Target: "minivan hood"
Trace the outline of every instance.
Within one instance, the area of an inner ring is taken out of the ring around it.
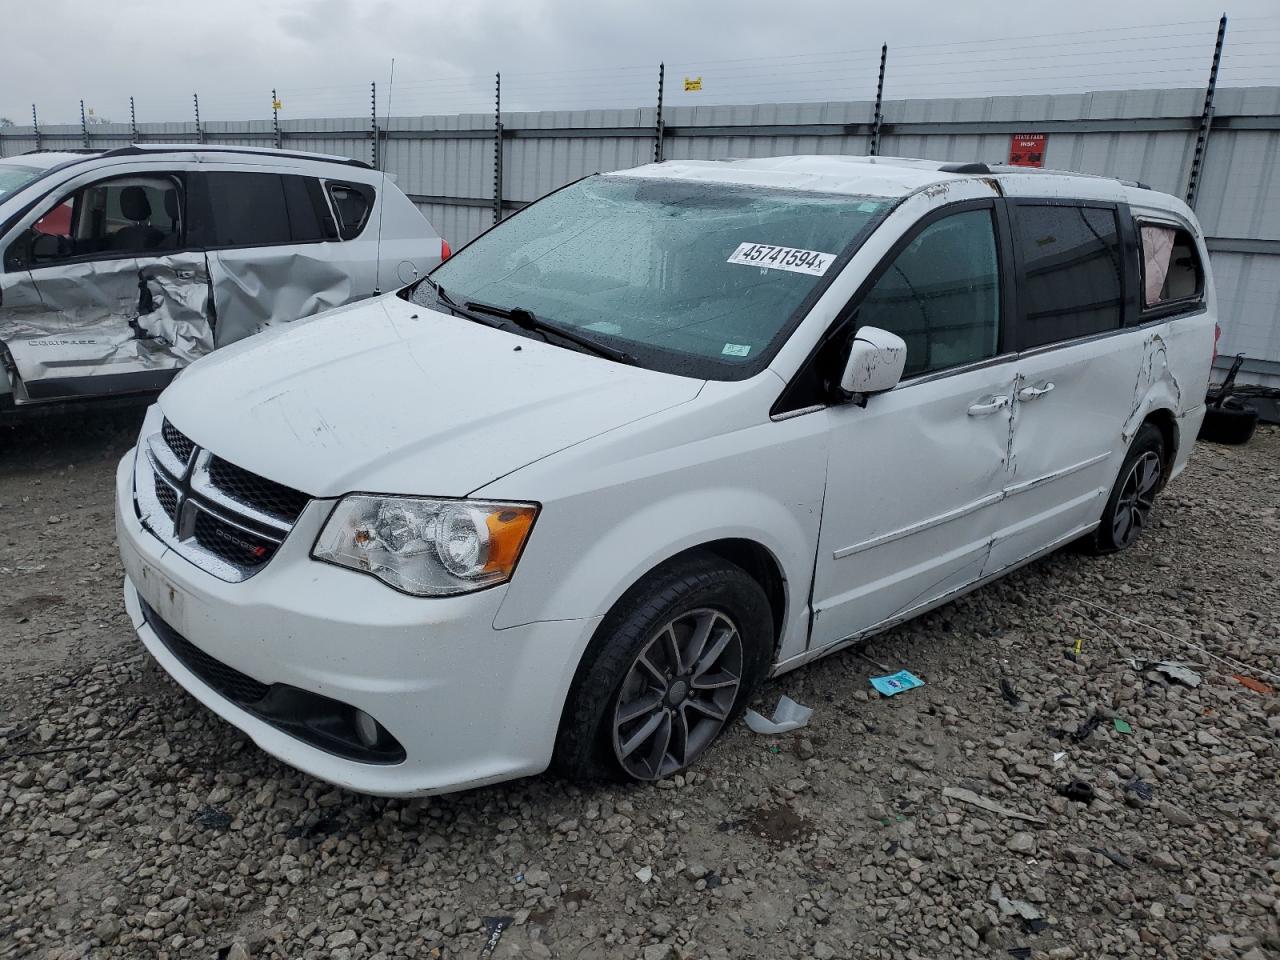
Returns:
[[[167,418],[193,441],[232,463],[319,498],[357,491],[460,497],[505,474],[566,447],[695,398],[704,381],[632,367],[485,326],[388,295],[273,329],[217,351],[191,365],[163,393],[158,403]]]

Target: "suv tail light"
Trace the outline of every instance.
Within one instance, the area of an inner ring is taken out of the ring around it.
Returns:
[[[447,260],[451,255],[451,248],[447,241],[442,239],[441,244],[441,261]]]
[[[1215,335],[1214,339],[1211,366],[1215,364],[1218,354],[1218,346],[1221,335],[1221,328],[1219,323],[1215,323]]]

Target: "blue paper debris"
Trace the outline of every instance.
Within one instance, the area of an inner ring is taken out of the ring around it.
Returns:
[[[904,670],[888,676],[870,678],[870,682],[875,689],[884,696],[891,696],[924,685],[924,681],[915,676],[908,671]]]

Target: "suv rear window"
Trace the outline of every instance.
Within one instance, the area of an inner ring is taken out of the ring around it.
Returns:
[[[1114,209],[1073,205],[1021,203],[1013,207],[1015,247],[1020,260],[1023,280],[1019,295],[1023,306],[1018,345],[1024,349],[1112,330],[1121,327],[1122,307],[1122,256],[1117,217]]]
[[[1142,249],[1143,271],[1143,307],[1154,308],[1183,301],[1197,301],[1202,296],[1204,287],[1204,273],[1194,239],[1187,230],[1170,225],[1142,223],[1139,230]]]

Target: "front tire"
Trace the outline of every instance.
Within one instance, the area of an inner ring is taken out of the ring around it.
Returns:
[[[692,766],[739,714],[766,674],[772,649],[773,621],[768,599],[759,584],[738,566],[709,554],[691,554],[659,568],[621,598],[599,627],[580,665],[566,703],[553,762],[556,769],[574,779],[610,778],[648,782],[669,777]]]
[[[1164,485],[1166,457],[1163,437],[1159,429],[1149,423],[1144,423],[1134,438],[1109,497],[1100,523],[1088,543],[1091,552],[1097,554],[1115,553],[1132,545],[1149,524],[1155,497]]]

